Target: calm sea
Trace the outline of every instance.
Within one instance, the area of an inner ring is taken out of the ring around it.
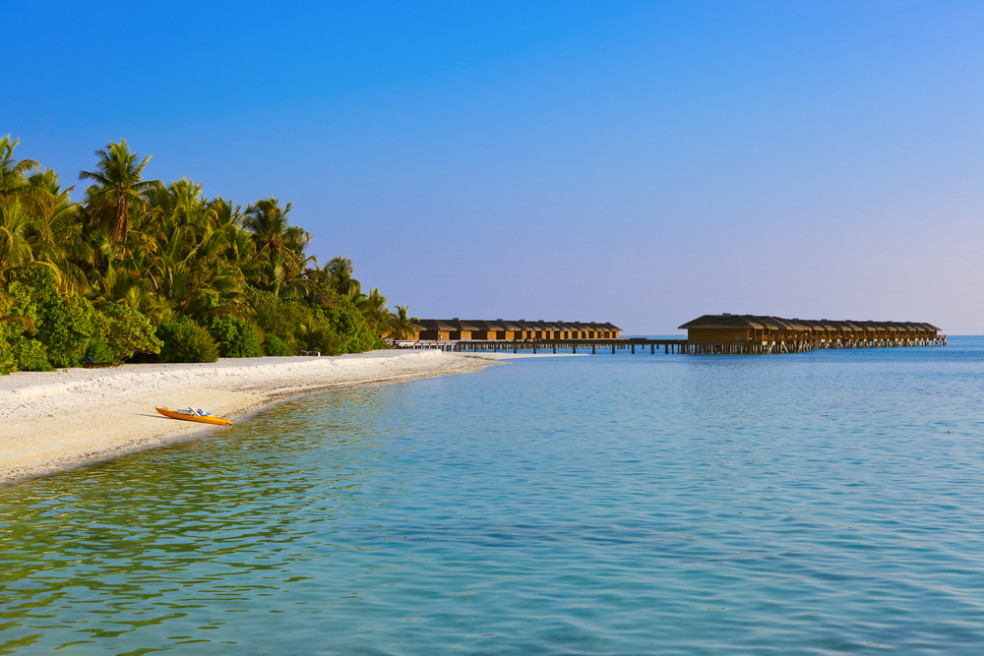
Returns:
[[[778,356],[603,355],[514,361],[478,374],[318,395],[282,405],[202,439],[0,490],[0,654],[524,654],[982,654],[984,642],[984,338],[953,338],[949,347],[819,352]]]

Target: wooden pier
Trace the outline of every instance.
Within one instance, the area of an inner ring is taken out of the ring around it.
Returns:
[[[557,353],[562,350],[585,354],[610,353],[625,351],[655,354],[658,350],[665,354],[712,355],[749,355],[791,353],[804,353],[816,350],[841,349],[942,346],[947,344],[946,336],[939,336],[929,339],[892,339],[847,341],[835,340],[812,340],[770,343],[719,343],[691,342],[684,338],[624,338],[605,340],[439,340],[394,341],[392,346],[403,349],[433,349],[451,352],[470,352],[515,353],[530,351],[534,353]]]
[[[556,352],[588,353],[628,351],[633,354],[639,352],[697,355],[745,355],[798,353],[832,349],[945,346],[948,338],[935,326],[928,323],[886,321],[820,320],[787,319],[771,316],[721,314],[702,316],[679,327],[687,332],[687,338],[621,338],[621,329],[610,323],[480,320],[420,320],[416,339],[392,341],[393,347],[411,349],[435,349],[454,352]]]
[[[660,348],[665,354],[682,353],[687,342],[684,338],[673,339],[620,338],[621,339],[597,340],[564,339],[560,340],[523,340],[513,341],[491,340],[478,340],[447,342],[446,350],[458,352],[508,352],[531,351],[535,354],[541,352],[557,353],[559,349],[563,351],[569,350],[573,353],[588,353],[609,352],[613,354],[620,350],[628,350],[634,355],[637,349],[644,352],[647,348],[652,355]]]

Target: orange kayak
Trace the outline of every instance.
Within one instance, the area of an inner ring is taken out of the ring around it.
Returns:
[[[161,414],[170,418],[209,424],[216,425],[232,425],[231,421],[227,419],[208,415],[204,415],[198,414],[192,410],[172,410],[159,407],[155,409]]]

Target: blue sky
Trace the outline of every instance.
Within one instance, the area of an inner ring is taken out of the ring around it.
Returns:
[[[339,253],[354,260],[355,276],[418,316],[613,321],[631,333],[669,333],[699,314],[725,312],[810,318],[932,321],[951,334],[984,334],[984,3],[973,1],[853,1],[495,2],[46,2],[0,0],[7,56],[0,132],[21,139],[17,154],[56,169],[69,184],[95,163],[94,151],[123,137],[141,154],[154,153],[146,174],[166,181],[187,177],[203,184],[205,193],[246,204],[271,195],[294,204],[290,218],[314,235],[313,251],[322,263]]]

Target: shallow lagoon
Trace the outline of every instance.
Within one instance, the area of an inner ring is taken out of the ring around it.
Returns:
[[[159,651],[201,654],[689,654],[978,653],[984,637],[984,338],[953,338],[949,347],[818,352],[785,356],[707,357],[618,353],[574,358],[523,360],[470,375],[319,395],[279,406],[210,437],[0,490],[0,654],[141,654]]]

